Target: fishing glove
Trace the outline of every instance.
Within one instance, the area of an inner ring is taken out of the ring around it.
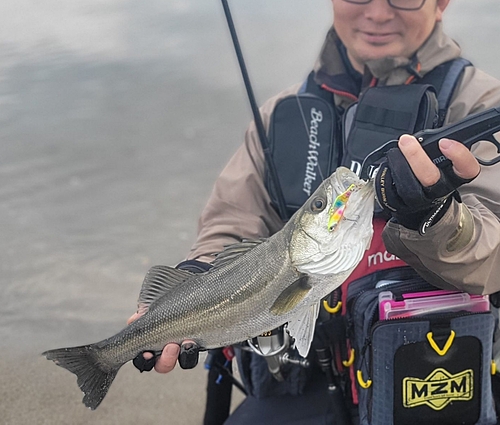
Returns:
[[[182,369],[189,369],[193,368],[198,364],[200,347],[196,343],[190,342],[182,343],[178,359],[179,364]],[[133,359],[133,364],[141,373],[145,371],[147,372],[152,370],[159,356],[161,356],[162,351],[157,352],[145,351]],[[200,273],[208,271],[212,267],[210,264],[194,260],[187,260],[180,263],[175,267],[178,269],[185,270],[194,273]],[[146,352],[150,353],[154,356],[149,359],[145,359],[143,355]]]
[[[198,363],[200,347],[195,343],[187,342],[182,344],[178,358],[179,365],[183,369],[190,369],[195,367]],[[133,360],[133,364],[141,373],[151,371],[154,367],[158,358],[162,355],[162,351],[152,352],[154,351],[144,351],[135,358]],[[146,352],[152,354],[151,358],[147,359],[143,356]]]
[[[144,351],[135,358],[132,360],[133,364],[141,373],[144,372],[148,372],[152,370],[156,362],[157,358],[161,355],[162,351],[156,352],[148,351]],[[153,357],[146,359],[144,356],[145,353],[149,353],[153,355]]]
[[[374,181],[377,200],[384,210],[390,214],[398,223],[409,229],[417,230],[422,234],[442,217],[448,209],[454,196],[458,201],[460,198],[456,189],[462,185],[474,179],[463,179],[455,174],[451,162],[447,167],[440,169],[441,176],[437,183],[428,187],[423,187],[414,174],[409,164],[399,148],[394,148],[389,150],[376,175]]]

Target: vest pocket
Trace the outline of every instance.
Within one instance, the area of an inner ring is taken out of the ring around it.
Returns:
[[[398,425],[437,424],[490,425],[497,424],[491,385],[492,344],[495,319],[490,312],[480,313],[453,313],[419,318],[379,321],[371,329],[369,356],[364,362],[369,367],[360,368],[364,381],[373,381],[368,389],[358,386],[358,392],[368,391],[364,397],[360,397],[360,422],[365,425]]]

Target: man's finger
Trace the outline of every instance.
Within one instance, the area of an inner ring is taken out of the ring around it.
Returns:
[[[402,135],[399,140],[398,146],[408,162],[413,172],[423,187],[429,187],[437,183],[440,178],[440,174],[439,170],[423,149],[415,137],[408,135]]]
[[[167,344],[163,350],[161,356],[157,360],[155,366],[155,370],[159,373],[167,373],[171,371],[175,366],[179,355],[180,349],[179,345],[171,343],[173,344]]]
[[[475,178],[480,173],[480,166],[477,160],[467,147],[461,143],[450,139],[441,139],[439,142],[439,147],[441,151],[446,157],[452,161],[454,171],[456,175],[466,180]]]
[[[136,313],[133,314],[127,321],[127,325],[129,325],[136,320],[141,316],[140,314],[136,312]]]

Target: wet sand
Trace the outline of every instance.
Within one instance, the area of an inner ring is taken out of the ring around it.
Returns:
[[[0,371],[0,425],[34,424],[200,424],[204,405],[206,372],[201,365],[191,371],[178,370],[166,376],[139,373],[130,365],[124,365],[101,406],[94,413],[84,408],[74,376],[40,357],[45,349],[95,342],[118,332],[135,308],[136,298],[145,273],[153,264],[175,264],[183,259],[195,236],[197,219],[218,173],[242,140],[250,113],[219,3],[199,0],[162,2],[149,0],[139,6],[115,1],[82,0],[63,9],[47,0],[34,5],[27,1],[3,2],[0,10],[0,120],[0,224],[1,244]],[[327,0],[294,6],[283,0],[234,3],[234,11],[257,97],[261,101],[292,83],[303,80],[316,57],[329,22]],[[500,78],[500,57],[486,53],[500,41],[495,22],[500,13],[498,0],[471,4],[465,0],[453,1],[445,24],[476,65]]]
[[[118,375],[103,403],[94,411],[87,409],[80,402],[82,395],[73,376],[43,359],[23,354],[8,353],[0,363],[0,373],[2,377],[2,386],[0,387],[1,411],[0,424],[32,424],[43,425],[66,424],[76,425],[99,424],[153,424],[157,423],[172,424],[199,424],[203,420],[205,373],[201,367],[190,371],[177,370],[166,377],[155,373],[141,374],[130,364],[125,365]]]

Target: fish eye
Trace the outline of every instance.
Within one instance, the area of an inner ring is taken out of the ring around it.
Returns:
[[[318,197],[311,201],[311,211],[315,213],[318,213],[324,210],[326,206],[326,201],[324,198]]]

